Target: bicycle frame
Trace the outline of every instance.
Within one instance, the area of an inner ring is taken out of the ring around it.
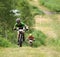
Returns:
[[[18,30],[20,35],[19,36],[19,46],[22,47],[23,39],[23,34],[24,30],[22,29],[20,29]]]

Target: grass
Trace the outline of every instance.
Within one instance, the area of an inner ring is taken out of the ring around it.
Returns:
[[[41,28],[42,27],[44,27],[45,30],[45,27],[48,32],[48,30],[53,31],[54,31],[54,34],[55,32],[58,37],[56,38],[60,38],[60,31],[59,33],[60,29],[60,24],[59,20],[60,20],[58,17],[57,19],[57,14],[53,14],[55,15],[47,16],[46,15],[38,19],[40,19],[40,20],[37,24],[37,26]],[[48,28],[48,29],[47,30],[47,28]],[[50,28],[51,28],[52,29],[50,29]]]
[[[0,47],[16,47],[18,46],[14,44],[9,41],[5,38],[0,37]]]
[[[59,40],[60,36],[60,31],[59,33],[60,29],[60,22],[57,20],[60,20],[58,17],[57,19],[57,14],[49,16],[46,15],[41,17],[42,16],[38,17],[40,16],[37,16],[36,21],[36,26],[41,29],[38,30],[40,30],[47,36],[46,41],[46,45],[51,47],[52,46],[53,46],[57,49],[55,50],[59,50],[60,52],[60,47],[59,49],[60,45],[60,38]],[[40,21],[37,21],[38,20]]]
[[[27,47],[22,47],[24,48],[6,48],[2,49],[4,48],[0,49],[0,57],[41,57],[39,56],[45,57],[45,54],[40,52],[40,51],[37,50],[39,49]],[[3,56],[3,54],[4,54],[4,55]]]
[[[17,44],[17,38],[16,38],[16,35],[12,33],[10,33],[10,32],[8,33],[8,38],[4,38],[2,37],[0,38],[0,45],[1,47],[12,47],[12,46],[15,46],[15,44]],[[42,31],[38,31],[38,30],[32,30],[31,34],[34,36],[35,39],[33,47],[39,47],[40,45],[44,45],[45,44],[46,35]],[[23,43],[23,46],[29,46],[28,41],[26,40],[26,42]],[[25,37],[27,39],[29,34],[28,32],[26,33],[26,37]],[[14,35],[15,35],[15,36]],[[16,46],[17,46],[17,45]]]
[[[35,40],[33,44],[33,47],[38,47],[42,45],[45,45],[45,41],[47,37],[42,31],[39,31],[39,30],[32,30],[31,34],[34,36]],[[26,38],[29,34],[26,34]],[[27,41],[26,41],[27,42]],[[27,44],[27,43],[26,44]]]
[[[57,18],[57,14],[53,15],[50,17],[53,21],[52,24],[51,28],[52,27],[58,36],[59,39],[60,37],[60,31],[59,33],[60,29],[60,21],[59,23],[60,18]]]
[[[4,47],[8,47],[11,46],[11,43],[6,39],[0,38],[0,46]]]
[[[39,3],[45,6],[51,10],[53,11],[60,12],[60,0],[38,0],[41,2]]]
[[[33,16],[39,15],[43,15],[44,14],[38,7],[34,6],[31,5],[31,12]]]
[[[17,48],[0,48],[0,57],[57,57],[58,56],[59,57],[60,56],[59,52],[60,53],[59,51],[58,54],[56,50],[52,50],[52,48],[48,47],[40,46],[42,47],[36,48],[27,47]]]

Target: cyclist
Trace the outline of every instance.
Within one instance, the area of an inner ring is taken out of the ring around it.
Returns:
[[[16,22],[13,29],[15,30],[18,29],[24,29],[28,30],[28,26],[22,22],[21,21],[19,17],[18,19],[17,17]],[[19,30],[17,34],[18,41],[19,43],[19,37],[20,35]],[[23,41],[25,41],[24,32],[23,33]]]
[[[28,39],[29,45],[31,43],[33,46],[33,41],[35,41],[34,36],[31,34],[29,34]]]

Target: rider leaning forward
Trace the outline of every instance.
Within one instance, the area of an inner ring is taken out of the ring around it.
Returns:
[[[24,29],[24,28],[28,30],[28,26],[22,22],[21,21],[19,17],[18,19],[17,17],[16,22],[14,26],[14,30],[18,29],[16,28],[20,29]],[[17,34],[18,41],[19,43],[19,37],[20,35],[19,30]],[[23,41],[25,41],[24,32],[23,34]]]

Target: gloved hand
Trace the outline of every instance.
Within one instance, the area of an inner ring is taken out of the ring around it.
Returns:
[[[13,30],[16,30],[16,28],[13,28]]]

